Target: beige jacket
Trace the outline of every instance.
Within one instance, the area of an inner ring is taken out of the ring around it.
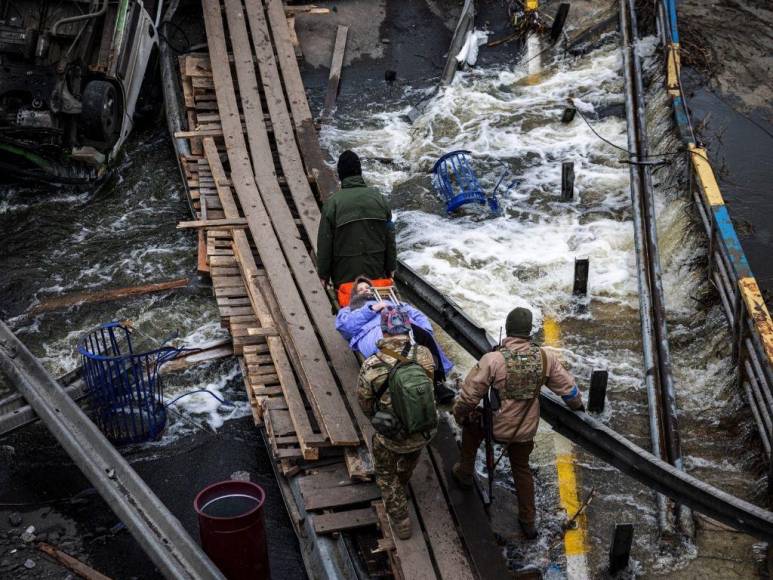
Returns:
[[[482,399],[493,379],[495,388],[504,388],[506,377],[506,364],[503,356],[499,351],[485,354],[466,377],[454,406],[454,417],[463,417],[474,410]],[[531,441],[536,433],[540,417],[539,398],[528,401],[502,400],[501,408],[494,416],[494,438],[501,443]],[[576,384],[573,375],[563,367],[555,353],[548,349],[544,349],[547,366],[542,372],[546,377],[546,385],[556,394],[563,397],[572,395]],[[503,347],[515,352],[527,352],[531,343],[528,339],[508,337],[503,340]],[[563,399],[571,406],[581,400],[579,390],[576,395]]]

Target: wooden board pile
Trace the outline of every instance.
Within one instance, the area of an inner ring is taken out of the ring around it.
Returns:
[[[197,219],[185,225],[199,229],[199,269],[210,274],[223,323],[233,337],[234,354],[238,354],[256,425],[264,429],[273,455],[286,477],[297,477],[300,502],[292,493],[285,497],[300,520],[309,516],[318,535],[369,527],[383,531],[370,553],[385,552],[395,577],[410,569],[410,576],[437,577],[425,536],[418,532],[407,542],[396,541],[391,535],[374,478],[370,448],[373,428],[355,400],[359,363],[335,329],[331,300],[317,277],[315,265],[316,235],[320,217],[319,200],[328,197],[336,187],[335,177],[324,162],[298,68],[282,0],[253,1],[231,0],[202,0],[209,52],[183,55],[178,59],[189,128],[174,136],[189,139],[191,154],[180,159]],[[452,519],[441,497],[438,509],[446,511],[440,536],[459,539]],[[427,486],[440,489],[434,470],[423,478]]]

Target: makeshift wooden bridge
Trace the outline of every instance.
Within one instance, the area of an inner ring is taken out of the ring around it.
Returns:
[[[199,229],[199,269],[210,273],[223,324],[233,336],[234,353],[238,354],[256,425],[265,430],[274,459],[290,485],[285,485],[285,501],[298,531],[310,529],[318,536],[356,530],[366,539],[357,545],[369,572],[377,575],[386,571],[399,578],[472,578],[476,576],[443,492],[445,482],[426,451],[411,481],[414,536],[405,542],[392,535],[375,482],[370,451],[372,427],[357,405],[356,392],[359,363],[335,329],[333,304],[317,275],[315,265],[316,236],[320,217],[319,202],[332,194],[338,184],[331,170],[325,165],[301,78],[282,0],[224,0],[202,0],[209,52],[183,55],[179,60],[189,130],[174,135],[189,140],[191,153],[180,158],[197,220],[183,225]]]

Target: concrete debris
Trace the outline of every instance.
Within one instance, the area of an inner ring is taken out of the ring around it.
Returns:
[[[32,559],[26,559],[24,563],[24,567],[28,569],[32,569],[35,568],[36,564]]]

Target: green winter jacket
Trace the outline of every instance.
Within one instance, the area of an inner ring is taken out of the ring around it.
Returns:
[[[320,278],[331,280],[334,286],[353,281],[357,276],[363,274],[371,278],[385,278],[396,269],[396,248],[394,228],[386,199],[376,190],[367,186],[361,176],[353,176],[343,180],[341,189],[324,203],[318,234],[317,263]]]

